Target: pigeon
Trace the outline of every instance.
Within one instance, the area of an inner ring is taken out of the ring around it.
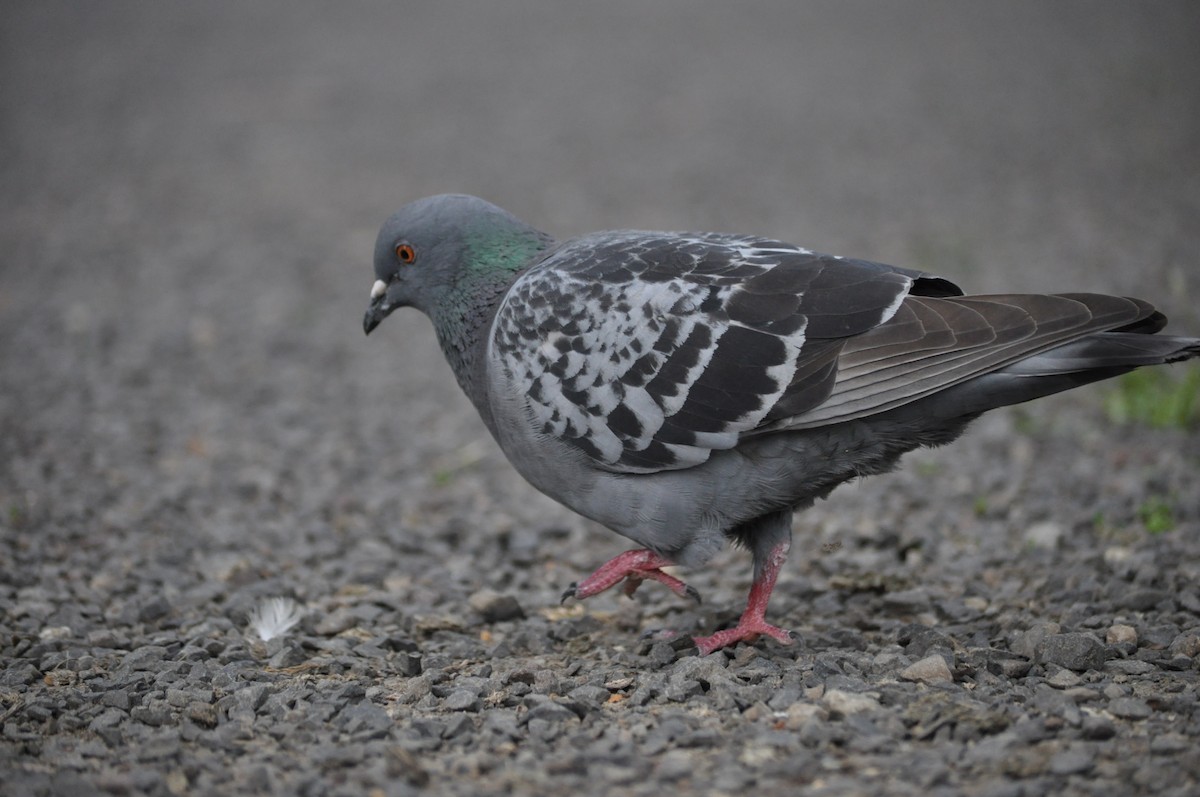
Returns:
[[[1200,338],[1159,335],[1167,320],[1146,301],[1090,293],[967,295],[955,283],[928,272],[816,252],[770,238],[738,234],[605,231],[560,242],[485,200],[465,195],[437,195],[408,203],[384,222],[375,244],[373,284],[362,327],[368,334],[397,308],[411,306],[428,315],[453,374],[510,462],[535,489],[634,542],[638,547],[620,554],[568,589],[563,598],[585,599],[619,584],[629,595],[646,579],[662,583],[680,596],[698,598],[697,592],[665,568],[702,566],[728,541],[750,549],[754,574],[744,611],[735,625],[693,640],[701,655],[764,636],[789,644],[791,633],[765,621],[767,605],[790,546],[792,516],[848,480],[889,471],[908,450],[952,442],[981,413],[1122,374],[1140,366],[1176,362],[1200,355]]]

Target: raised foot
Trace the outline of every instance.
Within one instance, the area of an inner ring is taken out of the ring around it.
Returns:
[[[663,572],[661,568],[672,565],[671,561],[649,550],[637,549],[622,553],[607,562],[582,581],[571,585],[562,595],[562,603],[571,598],[582,600],[602,592],[623,581],[622,592],[631,597],[643,581],[648,579],[660,582],[682,597],[688,597],[700,602],[700,595],[696,590],[679,579]]]
[[[701,656],[742,641],[752,643],[757,640],[759,636],[764,634],[773,638],[782,644],[791,644],[793,640],[790,632],[776,626],[767,623],[761,619],[748,619],[743,617],[736,627],[719,631],[709,636],[703,637],[695,637],[693,640]]]

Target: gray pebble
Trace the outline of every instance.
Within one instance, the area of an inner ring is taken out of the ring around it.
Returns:
[[[664,693],[668,700],[675,702],[683,702],[694,696],[701,694],[703,690],[700,683],[696,680],[685,678],[672,678],[669,679]]]
[[[491,590],[480,590],[469,597],[468,602],[472,609],[480,615],[484,622],[493,623],[523,619],[525,614],[518,600],[513,595],[497,593]]]
[[[579,718],[577,714],[569,708],[550,699],[537,696],[530,696],[533,700],[526,717],[528,723],[538,719],[549,723],[558,723]]]
[[[1061,627],[1056,623],[1037,623],[1025,631],[1016,634],[1010,643],[1009,648],[1012,652],[1029,659],[1035,658],[1038,652],[1039,647],[1047,637],[1059,634]]]
[[[127,712],[131,708],[132,702],[129,693],[123,689],[113,689],[104,692],[100,699],[101,703],[106,706],[110,706]]]
[[[422,674],[422,659],[419,654],[402,651],[396,655],[394,662],[399,673],[407,677],[414,677]]]
[[[590,685],[584,685],[570,691],[569,697],[580,703],[591,707],[596,708],[606,703],[610,698],[612,693],[607,689],[603,687]]]
[[[1176,755],[1194,749],[1195,741],[1181,734],[1172,733],[1155,736],[1150,743],[1150,752],[1156,755]]]
[[[475,712],[479,711],[481,704],[477,694],[472,689],[466,689],[460,688],[450,691],[443,701],[444,707],[450,711],[464,711]]]
[[[302,646],[296,643],[285,643],[279,651],[270,657],[267,663],[269,667],[276,669],[285,669],[298,666],[308,660],[308,656]]]
[[[900,677],[905,680],[932,684],[937,683],[953,683],[953,674],[943,657],[937,654],[933,654],[914,663],[901,671]]]
[[[1075,671],[1099,670],[1103,668],[1106,657],[1106,650],[1103,644],[1090,634],[1083,633],[1049,634],[1037,644],[1036,651],[1037,657],[1040,661],[1053,664]]]
[[[157,645],[144,645],[126,654],[120,665],[120,669],[127,672],[155,670],[167,655],[167,648]]]
[[[333,636],[348,630],[356,626],[359,619],[350,607],[340,607],[324,615],[317,620],[313,627],[313,632],[323,636]]]
[[[1150,662],[1133,659],[1116,659],[1105,662],[1104,667],[1105,671],[1113,673],[1120,673],[1126,675],[1142,675],[1156,671],[1158,667]]]
[[[1150,706],[1141,699],[1129,697],[1120,697],[1110,701],[1108,705],[1108,712],[1116,717],[1123,719],[1140,720],[1148,718],[1153,712]]]
[[[1049,761],[1048,768],[1051,773],[1062,776],[1080,774],[1091,770],[1094,765],[1094,755],[1092,751],[1081,747],[1073,746],[1054,754]]]
[[[338,716],[338,721],[347,733],[359,740],[384,736],[393,726],[392,720],[384,709],[369,702],[362,702],[343,709]]]
[[[1158,589],[1141,588],[1122,592],[1117,600],[1117,605],[1121,608],[1138,612],[1144,612],[1154,608],[1158,604],[1170,597],[1168,593]]]
[[[238,707],[246,709],[252,713],[257,711],[263,704],[269,695],[270,691],[268,686],[264,684],[250,684],[238,690],[233,696]]]
[[[1100,715],[1084,713],[1081,725],[1081,734],[1085,740],[1101,741],[1113,738],[1117,733],[1117,728],[1110,720]]]

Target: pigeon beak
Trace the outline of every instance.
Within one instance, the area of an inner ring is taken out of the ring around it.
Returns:
[[[369,334],[395,307],[386,303],[387,284],[381,280],[376,280],[372,287],[370,295],[370,305],[363,319],[364,334]]]

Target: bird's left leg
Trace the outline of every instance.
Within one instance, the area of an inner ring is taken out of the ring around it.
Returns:
[[[791,510],[761,518],[735,530],[735,534],[753,550],[755,574],[749,593],[746,607],[735,627],[719,631],[707,637],[696,637],[694,641],[701,656],[741,641],[755,642],[762,633],[788,645],[793,641],[790,632],[765,622],[765,612],[781,568],[786,560],[791,540]]]
[[[699,593],[681,580],[662,571],[663,567],[675,564],[662,556],[647,549],[636,549],[622,553],[607,562],[582,581],[572,585],[563,593],[562,601],[572,598],[581,600],[600,593],[625,580],[622,591],[631,596],[644,579],[656,580],[665,585],[677,594],[700,601]]]

